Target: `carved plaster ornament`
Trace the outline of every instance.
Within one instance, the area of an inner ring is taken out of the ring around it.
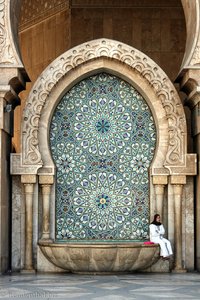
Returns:
[[[195,48],[192,58],[190,64],[193,65],[199,65],[200,63],[200,45],[197,45]]]
[[[18,55],[16,54],[15,47],[12,36],[10,26],[10,17],[11,19],[10,12],[10,5],[11,5],[10,1],[6,0],[0,0],[0,64],[9,66],[12,65],[19,65],[22,67],[21,61],[19,59]]]
[[[149,57],[137,50],[123,43],[106,39],[100,39],[85,43],[66,52],[51,63],[44,71],[35,83],[27,101],[23,118],[23,145],[22,152],[23,158],[22,163],[29,165],[42,164],[41,155],[39,149],[38,135],[39,123],[42,109],[51,91],[58,81],[67,74],[68,71],[73,69],[85,62],[87,62],[96,58],[105,57],[119,61],[127,65],[132,68],[133,72],[136,72],[145,79],[152,88],[162,104],[165,111],[169,126],[169,143],[165,166],[171,166],[184,165],[185,161],[185,141],[186,125],[184,113],[180,99],[172,83],[166,75]]]

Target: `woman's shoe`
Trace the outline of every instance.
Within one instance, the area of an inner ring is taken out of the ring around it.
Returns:
[[[168,257],[162,257],[163,260],[170,260],[170,259],[169,255]]]

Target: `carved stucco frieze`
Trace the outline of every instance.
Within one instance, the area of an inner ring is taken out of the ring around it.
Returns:
[[[200,45],[197,45],[195,48],[193,55],[191,60],[190,65],[199,65],[200,63]]]
[[[179,166],[185,164],[186,126],[184,111],[179,97],[173,85],[167,76],[149,57],[137,50],[125,44],[116,41],[105,39],[98,39],[78,46],[66,52],[58,58],[46,68],[36,82],[29,96],[24,112],[22,134],[23,132],[22,145],[22,163],[26,165],[42,164],[41,154],[40,154],[38,138],[39,122],[42,109],[50,93],[58,81],[67,74],[67,72],[86,62],[102,57],[117,60],[129,66],[135,72],[144,78],[152,88],[155,94],[161,103],[165,111],[169,126],[168,127],[169,132],[168,151],[165,164],[167,166]]]
[[[184,57],[181,68],[181,71],[190,67],[192,68],[193,67],[200,64],[200,29],[199,25],[200,5],[200,1],[198,0],[181,0],[183,9],[184,10],[186,26],[187,36],[186,46],[185,51]]]
[[[22,66],[21,62],[17,54],[16,55],[15,47],[11,31],[11,19],[9,18],[13,17],[10,14],[10,5],[15,5],[9,0],[0,0],[0,65],[4,65],[8,66],[12,65],[18,65]]]

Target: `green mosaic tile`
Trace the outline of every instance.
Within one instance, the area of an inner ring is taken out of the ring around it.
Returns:
[[[50,131],[50,145],[53,159],[57,169],[56,196],[56,240],[63,241],[80,240],[84,241],[93,240],[106,240],[119,241],[142,240],[148,237],[149,211],[149,176],[148,172],[150,164],[153,158],[156,144],[156,129],[151,112],[146,102],[138,91],[125,81],[115,76],[105,73],[89,77],[80,82],[64,95],[54,112],[51,122]]]

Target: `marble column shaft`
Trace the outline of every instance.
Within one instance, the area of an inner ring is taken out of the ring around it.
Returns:
[[[160,214],[163,220],[164,220],[164,208],[163,210],[164,202],[164,191],[165,187],[168,183],[168,177],[164,175],[154,175],[153,178],[153,182],[155,194],[155,209],[157,210],[153,212],[156,213]]]
[[[178,270],[183,270],[182,261],[182,195],[183,185],[179,184],[175,185],[173,185],[174,197],[174,214],[175,220],[174,219],[175,244],[175,252],[174,254],[175,258],[174,263],[175,261],[175,266],[174,270],[180,271]]]
[[[13,131],[13,109],[21,103],[17,95],[21,91],[25,88],[25,84],[28,79],[28,77],[25,71],[19,55],[20,51],[15,47],[18,47],[18,39],[17,32],[20,9],[20,0],[2,0],[0,8],[0,23],[1,31],[0,54],[0,66],[1,70],[0,75],[0,143],[1,147],[0,154],[0,160],[1,164],[0,171],[0,215],[0,273],[7,272],[10,267],[10,262],[9,255],[11,255],[9,248],[10,241],[9,238],[9,227],[11,223],[11,216],[9,212],[10,208],[9,204],[10,202],[10,193],[11,191],[10,186],[11,182],[10,173],[10,168],[8,160],[11,152],[11,147]]]
[[[10,191],[11,193],[10,187],[9,164],[8,158],[11,150],[12,129],[11,114],[14,112],[6,112],[5,110],[7,103],[4,97],[6,92],[2,92],[3,88],[0,84],[0,273],[6,272],[10,268],[9,263],[9,257],[10,253],[9,246],[10,240],[9,236],[10,226],[10,196],[11,198]]]
[[[187,65],[187,69],[183,69],[178,79],[179,83],[180,81],[181,90],[187,94],[187,98],[185,99],[184,104],[190,108],[191,112],[191,127],[192,131],[193,143],[194,150],[197,155],[197,161],[198,165],[195,174],[195,187],[194,204],[195,208],[194,213],[194,217],[196,225],[195,227],[196,251],[196,267],[199,272],[200,270],[200,191],[200,158],[199,160],[200,154],[200,68],[195,68],[191,67],[191,68]],[[195,61],[196,59],[199,60],[199,56],[196,55]],[[200,36],[198,30],[198,39]],[[199,49],[198,48],[198,52],[194,51],[199,54]],[[199,66],[199,63],[195,65]]]
[[[24,269],[27,270],[32,270],[33,268],[33,222],[33,184],[31,183],[26,183],[24,184],[25,190],[25,258]]]
[[[196,266],[198,271],[200,271],[200,95],[196,94],[193,100],[193,102],[195,104],[192,108],[192,132],[194,143],[194,148],[197,154],[198,154],[197,159],[197,174],[195,180],[195,197],[196,195],[195,204],[195,209],[196,229]],[[198,101],[196,104],[194,101]]]
[[[41,184],[42,190],[42,194],[43,200],[42,198],[43,208],[43,215],[42,219],[43,221],[42,228],[42,239],[50,239],[50,204],[50,197],[51,185],[43,184],[42,186]]]
[[[42,242],[52,242],[52,240],[50,237],[50,206],[51,192],[51,188],[53,184],[54,180],[54,176],[48,175],[40,175],[39,178],[39,183],[41,187],[42,191],[42,233],[41,238]]]
[[[156,184],[155,187],[156,204],[156,213],[160,214],[160,215],[163,219],[163,211],[164,195],[164,189],[165,185],[161,184]]]

